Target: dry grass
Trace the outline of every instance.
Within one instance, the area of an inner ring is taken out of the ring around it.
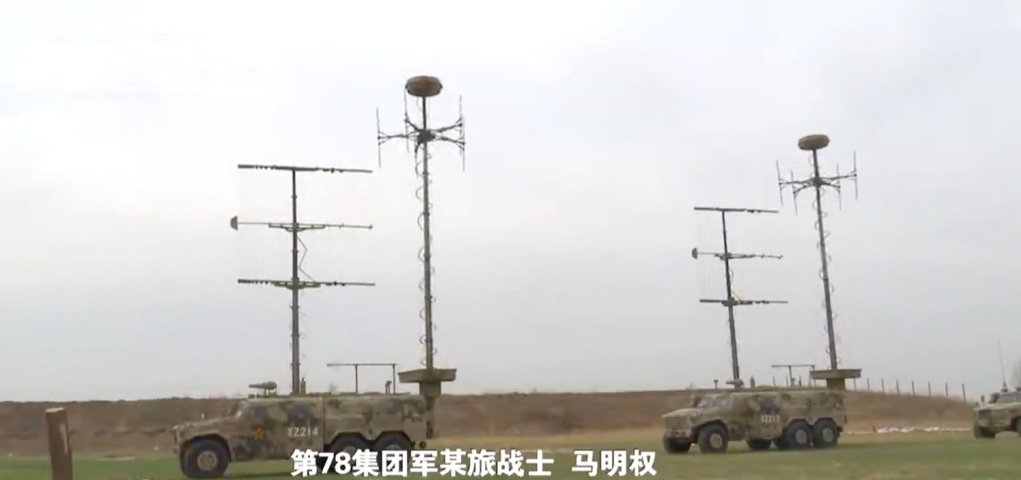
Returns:
[[[781,452],[751,452],[741,443],[735,443],[726,455],[704,455],[694,449],[688,455],[665,455],[658,445],[659,430],[650,428],[610,432],[590,432],[551,436],[527,436],[445,439],[433,448],[489,449],[516,448],[523,450],[527,459],[535,457],[534,449],[543,448],[544,457],[555,459],[552,479],[589,478],[586,474],[570,472],[575,460],[571,450],[577,448],[601,450],[655,450],[656,479],[756,479],[760,480],[821,479],[861,480],[866,479],[927,480],[954,479],[1013,479],[1021,469],[1021,458],[1016,453],[1021,443],[1017,435],[1004,435],[992,441],[978,441],[963,433],[941,433],[869,434],[846,436],[837,449]],[[77,480],[146,479],[157,480],[182,480],[176,460],[167,456],[112,460],[77,456],[75,476]],[[45,480],[50,477],[46,458],[0,459],[0,480]],[[231,466],[227,478],[258,478],[266,480],[292,479],[290,462],[252,462]]]

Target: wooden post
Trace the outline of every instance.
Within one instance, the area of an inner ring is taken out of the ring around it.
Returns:
[[[946,381],[945,383],[945,395],[948,399],[949,397],[949,385]]]
[[[962,400],[966,402],[967,402],[967,398],[965,385],[963,382],[961,386],[962,388]]]
[[[883,378],[881,378],[881,391],[884,393],[886,393],[885,388],[885,379]]]
[[[871,392],[870,381],[870,379],[868,378],[866,378],[866,390]]]
[[[52,408],[45,411],[47,426],[51,468],[53,480],[73,480],[72,457],[69,430],[66,411],[62,408]]]
[[[927,381],[928,394],[931,398],[932,394],[931,381]]]

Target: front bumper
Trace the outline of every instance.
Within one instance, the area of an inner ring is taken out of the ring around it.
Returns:
[[[669,428],[664,431],[663,438],[665,439],[686,441],[691,440],[692,433],[692,429],[678,428]]]
[[[1010,426],[1009,422],[1000,422],[995,420],[989,419],[980,419],[975,421],[973,425],[976,428],[980,428],[987,431],[992,432],[1000,432],[1010,430]]]

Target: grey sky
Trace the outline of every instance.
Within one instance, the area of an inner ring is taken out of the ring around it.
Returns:
[[[444,124],[456,117],[457,95],[463,94],[468,140],[466,173],[452,147],[436,151],[434,173],[437,363],[460,369],[450,392],[675,388],[729,376],[725,311],[697,299],[723,295],[722,268],[715,260],[691,260],[689,248],[719,249],[718,217],[691,212],[695,204],[778,208],[774,162],[806,175],[806,156],[795,147],[799,136],[822,131],[833,140],[821,158],[827,172],[848,168],[857,150],[861,199],[845,190],[843,210],[827,198],[841,361],[874,380],[968,384],[970,393],[999,387],[998,337],[1008,361],[1016,361],[1018,237],[1015,136],[1021,126],[1021,71],[1014,60],[1021,41],[1021,6],[1015,2],[858,2],[824,7],[815,2],[582,2],[453,3],[323,2],[303,5],[221,2],[5,4],[0,15],[0,192],[6,228],[0,239],[0,398],[13,400],[233,394],[255,381],[289,382],[289,294],[281,288],[236,285],[236,277],[288,277],[288,235],[263,228],[228,229],[227,219],[285,220],[289,211],[286,175],[238,171],[235,164],[267,162],[373,168],[373,175],[305,175],[300,182],[300,215],[308,221],[373,223],[375,231],[309,232],[305,270],[317,279],[375,281],[378,287],[312,290],[303,295],[303,363],[311,388],[351,387],[351,372],[326,369],[327,361],[395,361],[411,369],[421,357],[414,160],[396,142],[383,149],[383,168],[377,170],[374,109],[379,106],[385,131],[400,129],[403,82],[409,75],[434,74],[446,83],[431,118]],[[796,217],[787,198],[781,215],[733,218],[732,249],[784,254],[784,261],[750,260],[734,265],[738,292],[747,298],[787,298],[789,305],[747,307],[737,311],[742,371],[762,383],[782,375],[770,363],[825,363],[825,335],[811,207],[806,195]],[[364,381],[379,390],[388,373],[371,371]]]

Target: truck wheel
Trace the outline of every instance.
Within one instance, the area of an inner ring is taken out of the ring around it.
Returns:
[[[358,435],[350,434],[346,434],[338,437],[330,444],[330,452],[334,453],[334,454],[343,452],[351,456],[352,460],[357,450],[370,450],[368,443]]]
[[[995,438],[995,433],[989,431],[977,425],[973,425],[973,434],[975,438],[980,439],[991,439]]]
[[[358,435],[352,434],[342,434],[333,440],[329,447],[329,452],[334,454],[345,453],[349,455],[347,462],[349,469],[356,464],[354,457],[358,450],[370,450],[369,444]],[[328,474],[337,475],[339,471],[341,458],[334,458]],[[317,456],[317,462],[321,472],[326,465],[326,460]]]
[[[722,453],[726,452],[728,445],[728,435],[726,429],[722,426],[717,424],[713,424],[700,429],[698,436],[698,443],[700,451],[704,453]]]
[[[373,444],[373,450],[379,451],[388,450],[400,450],[409,451],[413,449],[413,445],[404,435],[397,433],[384,433],[377,438]]]
[[[831,448],[836,446],[838,441],[839,435],[836,424],[832,421],[828,419],[821,419],[813,426],[812,433],[812,443],[815,448]]]
[[[181,465],[183,473],[189,478],[194,479],[222,478],[227,468],[229,461],[229,455],[222,443],[214,440],[199,440],[187,446],[181,456]]]
[[[785,430],[783,438],[783,444],[785,449],[805,449],[810,447],[812,438],[811,429],[803,422],[799,421],[791,424]]]
[[[748,446],[751,450],[757,451],[761,451],[768,450],[773,442],[769,439],[748,439],[746,442]]]
[[[688,453],[692,443],[664,436],[663,441],[664,450],[668,453],[673,454],[681,454]]]
[[[404,451],[409,452],[413,449],[413,445],[411,441],[407,439],[405,435],[390,432],[382,434],[373,442],[372,447],[376,454],[376,464],[380,471],[382,471],[384,464],[383,452],[388,450],[397,451]]]

